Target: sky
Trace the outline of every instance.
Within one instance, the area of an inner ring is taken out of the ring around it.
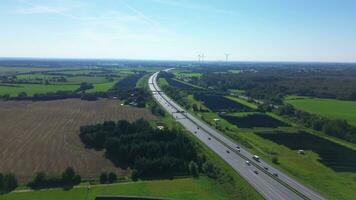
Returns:
[[[225,60],[225,54],[229,54],[229,59],[236,61],[310,61],[333,62],[356,62],[356,1],[352,0],[1,0],[0,7],[0,57],[78,58],[146,59],[151,60],[198,60],[198,54],[204,54],[206,60]]]

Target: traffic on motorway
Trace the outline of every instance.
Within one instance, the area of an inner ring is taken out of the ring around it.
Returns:
[[[258,155],[251,154],[239,145],[232,141],[191,114],[187,112],[162,92],[157,83],[157,77],[160,72],[155,72],[149,79],[149,87],[155,100],[168,112],[172,115],[172,117],[201,141],[224,160],[239,174],[253,186],[264,198],[273,200],[278,199],[306,199],[319,200],[324,199],[322,196],[299,183],[285,174],[276,169],[260,159]]]

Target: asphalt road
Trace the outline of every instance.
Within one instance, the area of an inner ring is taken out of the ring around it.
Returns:
[[[320,200],[324,199],[322,196],[304,186],[268,164],[261,160],[257,161],[253,159],[253,155],[228,138],[187,112],[162,92],[160,88],[158,87],[156,79],[159,72],[157,72],[149,78],[149,87],[156,101],[167,111],[172,114],[173,118],[200,140],[224,160],[238,173],[256,189],[265,199],[276,200],[284,200],[305,199]]]

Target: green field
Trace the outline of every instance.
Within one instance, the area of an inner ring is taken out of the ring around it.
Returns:
[[[335,119],[344,119],[353,124],[356,125],[356,101],[346,101],[330,99],[323,99],[315,98],[301,97],[291,96],[286,98],[285,102],[289,103],[297,108],[304,110],[308,112],[318,114],[325,117]]]
[[[227,197],[214,182],[209,179],[201,176],[199,179],[187,178],[182,179],[166,180],[143,181],[122,183],[110,185],[101,185],[91,186],[90,192],[86,195],[88,190],[86,185],[82,185],[78,188],[67,191],[62,190],[64,189],[55,189],[32,192],[24,192],[18,191],[6,195],[0,196],[0,200],[86,200],[94,200],[96,196],[105,195],[145,196],[152,197],[160,197],[176,199],[209,200],[228,199]]]
[[[229,96],[224,96],[227,98],[242,104],[249,107],[253,109],[257,109],[257,105],[253,103],[252,103],[240,98]]]
[[[89,92],[104,92],[112,88],[117,81],[133,73],[132,69],[120,68],[116,68],[105,70],[101,68],[88,68],[74,67],[71,69],[63,68],[40,68],[30,67],[24,68],[0,67],[0,73],[17,75],[14,82],[8,82],[0,83],[0,95],[9,94],[12,98],[22,92],[26,92],[28,96],[32,96],[35,94],[42,94],[50,92],[67,91],[74,91],[79,88],[79,85],[84,82],[93,84],[94,88],[86,91]],[[116,75],[113,81],[108,79],[104,75],[92,76],[96,73],[107,73],[110,75]],[[67,80],[64,82],[59,82],[55,80],[61,77],[63,77]],[[47,80],[49,84],[45,85],[45,80]]]
[[[33,94],[39,93],[43,94],[44,93],[62,91],[73,91],[79,88],[79,85],[51,85],[33,84],[18,84],[9,86],[0,85],[0,95],[3,95],[8,94],[11,96],[16,96],[20,93],[22,92],[26,92],[28,96],[33,96]]]

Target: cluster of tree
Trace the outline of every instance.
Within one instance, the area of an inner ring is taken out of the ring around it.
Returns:
[[[349,141],[349,142],[356,143],[356,127],[349,124],[346,120],[334,119],[329,119],[313,114],[300,110],[296,109],[292,106],[288,104],[289,105],[280,106],[277,110],[278,115],[286,115],[293,118],[307,127],[311,128],[318,131],[321,131],[329,135]]]
[[[110,173],[106,172],[102,172],[100,175],[99,179],[101,184],[111,184],[117,181],[117,175],[115,173],[111,172]]]
[[[0,172],[0,194],[5,193],[11,192],[13,190],[17,187],[18,183],[16,178],[14,174],[8,173],[10,174],[1,174]]]
[[[165,177],[180,174],[189,174],[189,162],[198,160],[198,155],[194,145],[182,132],[176,129],[168,130],[170,129],[159,130],[153,127],[146,121],[142,119],[131,123],[124,120],[118,121],[117,123],[110,121],[95,125],[86,126],[80,127],[80,138],[87,147],[99,150],[105,149],[106,156],[114,162],[120,165],[127,166],[133,169],[133,178]]]
[[[151,107],[151,113],[157,116],[159,116],[164,117],[165,115],[165,111],[156,103],[154,103]]]
[[[84,82],[79,85],[81,86],[77,89],[78,93],[80,91],[84,91],[94,88],[93,84],[91,83]]]
[[[322,98],[331,98],[351,100],[356,100],[356,90],[354,86],[356,83],[356,70],[349,68],[342,68],[338,69],[332,68],[308,69],[302,68],[296,68],[270,67],[268,68],[259,68],[256,70],[245,71],[239,74],[229,73],[218,73],[215,71],[206,70],[202,71],[203,75],[200,79],[194,80],[197,85],[208,88],[225,91],[229,89],[240,89],[245,91],[248,96],[258,99],[268,100],[276,104],[282,104],[283,96],[294,94],[302,96],[310,96]]]
[[[60,177],[54,176],[49,176],[45,174],[47,173],[42,172],[38,173],[33,180],[27,185],[32,189],[53,188],[58,187],[72,187],[81,183],[81,176],[75,173],[74,169],[70,167],[64,171]]]

